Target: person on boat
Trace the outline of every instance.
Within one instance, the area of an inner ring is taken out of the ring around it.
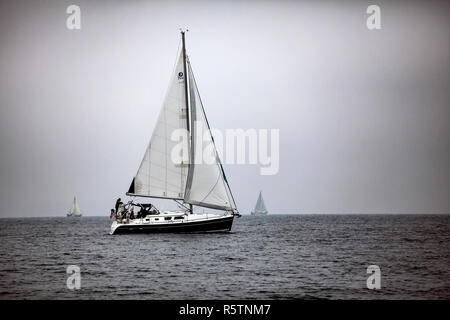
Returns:
[[[128,212],[123,204],[121,204],[120,207],[120,211],[122,219],[125,219],[127,215]]]
[[[149,214],[153,215],[157,215],[159,214],[159,210],[157,209],[155,208],[157,207],[152,206],[149,210]]]
[[[111,209],[110,218],[110,219],[115,216],[115,209]]]
[[[141,218],[141,214],[142,208],[141,211],[140,209],[136,215],[136,219],[140,219]]]
[[[123,203],[121,200],[121,198],[119,198],[116,200],[115,207],[115,212],[118,213],[120,205],[124,204]]]
[[[130,219],[135,219],[134,212],[134,208],[132,208],[130,214]]]
[[[141,218],[145,218],[146,214],[146,211],[144,207],[140,204],[138,204],[140,208],[140,209],[137,214],[137,218],[139,219]]]

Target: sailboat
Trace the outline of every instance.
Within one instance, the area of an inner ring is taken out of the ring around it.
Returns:
[[[76,197],[74,197],[71,209],[68,211],[67,216],[70,217],[70,216],[81,217],[82,215],[82,214],[77,202]]]
[[[254,211],[251,212],[251,215],[267,215],[268,213],[262,196],[262,192],[260,191],[259,195]]]
[[[167,93],[149,143],[137,172],[133,179],[126,195],[133,198],[126,203],[116,202],[115,218],[111,226],[110,234],[131,233],[221,231],[230,231],[235,216],[240,216],[214,142],[189,59],[186,53],[185,38],[185,31],[181,30],[181,47]],[[150,203],[137,203],[136,197],[164,199],[176,201],[179,209],[174,211],[158,209]],[[182,147],[173,138],[173,134],[179,134]],[[204,161],[206,154],[211,161]],[[140,210],[135,217],[134,209]],[[203,148],[205,144],[210,148]],[[210,211],[205,212],[204,207]]]

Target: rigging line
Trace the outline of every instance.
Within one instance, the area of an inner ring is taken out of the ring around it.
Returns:
[[[177,52],[174,65],[173,67],[172,74],[173,74],[176,68],[178,60],[180,53],[181,40],[180,42],[179,40],[178,45]]]
[[[233,195],[227,179],[225,173],[219,156],[217,152],[217,149],[215,143],[214,138],[211,133],[210,126],[204,110],[202,101],[197,84],[195,78],[194,74],[191,67],[189,59],[187,61],[188,63],[190,72],[194,81],[195,87],[197,91],[199,99],[200,99],[201,108],[206,122],[209,130],[210,134],[216,153],[216,157],[221,170],[223,176],[226,183],[233,202],[236,210],[237,210],[237,206]]]
[[[187,210],[189,210],[189,208],[184,205],[176,200],[172,200],[176,202],[178,206]]]

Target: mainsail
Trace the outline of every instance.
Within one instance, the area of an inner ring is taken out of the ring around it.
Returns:
[[[254,210],[253,213],[258,214],[267,214],[267,212],[268,212],[264,203],[264,201],[262,197],[262,192],[260,191],[258,199]]]
[[[184,42],[184,34],[182,31],[183,39],[183,44],[169,88],[149,144],[137,173],[134,178],[126,195],[180,200],[191,206],[196,205],[219,210],[234,211],[236,207],[218,155],[190,64],[186,57]],[[174,151],[180,153],[181,161],[174,161]],[[183,148],[178,148],[181,142]],[[178,149],[182,149],[181,153]]]
[[[76,197],[74,197],[72,206],[70,210],[69,211],[69,215],[80,216],[81,216],[81,211],[79,207],[77,202]]]
[[[186,161],[180,162],[173,161],[172,156],[172,152],[179,142],[173,139],[173,134],[178,133],[185,134],[184,141],[187,141],[187,111],[185,91],[185,81],[183,51],[180,54],[172,77],[168,91],[161,110],[149,144],[137,173],[131,184],[127,194],[131,195],[172,199],[184,199],[184,194],[188,169],[188,155],[185,155]]]

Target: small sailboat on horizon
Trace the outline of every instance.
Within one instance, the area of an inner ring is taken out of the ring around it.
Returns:
[[[255,208],[251,213],[251,215],[267,215],[268,213],[267,209],[264,202],[262,195],[262,191],[260,191],[259,195]]]
[[[67,216],[68,217],[74,216],[75,217],[81,217],[82,215],[82,213],[79,207],[75,195],[74,197],[71,209],[68,211]]]
[[[131,233],[221,231],[230,231],[235,216],[240,216],[214,142],[189,60],[185,46],[185,32],[181,31],[182,45],[164,102],[147,148],[138,170],[126,194],[133,199],[122,204],[120,197],[110,215],[115,218],[111,226],[110,234]],[[156,198],[176,201],[180,211],[158,210],[152,203],[135,203],[135,197]],[[179,144],[173,140],[172,135],[177,132],[182,134],[183,147],[181,153],[181,161],[174,161],[173,152]],[[203,162],[203,149],[197,137],[202,137],[210,147],[207,155],[212,161],[207,163]],[[208,212],[200,211],[198,207],[213,209]],[[139,211],[136,216],[134,212],[135,207]]]

